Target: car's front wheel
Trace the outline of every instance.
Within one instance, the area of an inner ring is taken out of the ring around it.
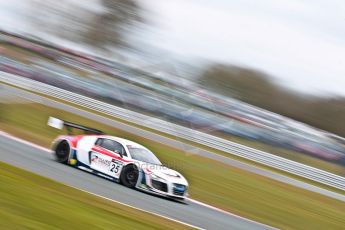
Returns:
[[[122,171],[120,178],[121,183],[127,187],[132,188],[134,188],[137,182],[139,175],[139,171],[136,165],[131,164],[126,166],[125,167]]]

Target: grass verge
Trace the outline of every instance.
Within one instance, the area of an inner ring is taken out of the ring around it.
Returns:
[[[46,126],[48,116],[54,116],[71,121],[98,128],[110,134],[127,138],[143,144],[156,153],[163,163],[183,173],[190,182],[190,193],[192,198],[196,199],[257,221],[276,227],[286,229],[342,229],[345,224],[345,203],[311,192],[282,183],[268,179],[264,177],[208,159],[157,143],[153,141],[130,134],[124,131],[107,126],[67,112],[37,104],[2,104],[0,108],[0,125],[1,129],[20,137],[47,147],[60,131]]]
[[[144,212],[113,202],[86,193],[51,180],[0,162],[0,221],[0,229],[42,229],[46,230],[51,229],[190,229],[189,227],[148,213]]]

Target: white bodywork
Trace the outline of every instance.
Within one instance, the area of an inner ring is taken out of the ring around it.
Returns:
[[[120,181],[121,174],[125,166],[131,164],[136,165],[139,170],[139,175],[135,187],[139,189],[174,198],[184,198],[187,194],[188,183],[184,177],[179,173],[160,164],[153,164],[137,160],[131,156],[131,152],[128,148],[143,149],[150,151],[143,146],[137,143],[121,138],[105,135],[86,135],[82,136],[60,136],[55,142],[56,144],[66,139],[71,147],[71,153],[69,158],[69,162],[75,161],[74,165],[79,168],[105,177],[116,181]],[[125,152],[122,154],[116,151],[111,151],[96,144],[98,139],[111,140],[121,144]]]

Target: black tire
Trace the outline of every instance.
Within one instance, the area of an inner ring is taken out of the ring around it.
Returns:
[[[55,155],[56,161],[61,162],[59,163],[67,164],[70,152],[70,147],[67,141],[60,141],[62,142],[58,143],[55,149]]]
[[[139,175],[139,171],[136,165],[131,164],[127,166],[125,166],[125,167],[122,171],[120,178],[120,182],[127,187],[132,188],[134,188],[137,182]]]

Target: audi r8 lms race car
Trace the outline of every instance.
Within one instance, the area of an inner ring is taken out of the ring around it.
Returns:
[[[104,135],[101,131],[76,124],[60,120],[56,118],[50,117],[48,121],[49,126],[60,129],[66,127],[69,132],[73,129],[78,129],[86,131],[84,135],[65,135],[57,137],[53,142],[52,146],[52,150],[56,160],[61,163],[68,164],[78,168],[114,181],[122,184],[130,188],[134,188],[174,199],[184,199],[187,195],[188,182],[181,174],[162,165],[159,159],[147,148],[135,142],[114,136]]]

